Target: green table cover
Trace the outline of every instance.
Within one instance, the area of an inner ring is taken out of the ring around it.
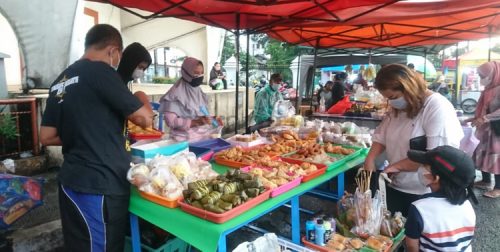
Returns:
[[[366,157],[366,153],[363,154],[348,162],[344,165],[326,173],[323,175],[305,183],[301,184],[297,187],[277,197],[269,199],[240,215],[222,224],[213,223],[185,212],[178,208],[173,209],[164,207],[149,201],[141,197],[135,188],[132,190],[129,209],[130,212],[147,221],[165,230],[181,239],[202,251],[206,251],[213,252],[217,250],[219,238],[227,231],[247,222],[260,215],[267,210],[284,203],[284,201],[293,197],[304,193],[348,170],[362,163]],[[213,169],[219,173],[223,173],[230,168],[213,163]]]

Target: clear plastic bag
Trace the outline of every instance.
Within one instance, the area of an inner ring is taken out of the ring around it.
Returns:
[[[295,115],[296,114],[295,109],[295,108],[292,103],[288,100],[278,100],[274,105],[272,115],[273,120],[277,120],[278,119],[291,117]]]

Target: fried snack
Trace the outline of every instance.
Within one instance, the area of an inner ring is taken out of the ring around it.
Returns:
[[[339,234],[336,233],[331,236],[331,240],[329,241],[333,241],[338,243],[342,243],[342,244],[346,242],[347,240],[347,238]]]
[[[128,121],[127,128],[130,133],[137,134],[158,134],[158,131],[154,130],[152,127],[144,128],[144,129],[130,121]]]
[[[337,242],[330,240],[326,245],[327,248],[332,249],[336,251],[343,251],[346,247],[343,243]]]
[[[345,155],[349,155],[355,152],[355,150],[354,149],[344,148],[341,146],[337,145],[333,145],[330,143],[326,143],[323,147],[324,151],[328,153]]]
[[[384,245],[384,243],[376,238],[377,237],[371,236],[366,241],[368,247],[369,247],[377,251],[383,251]]]
[[[355,249],[361,249],[362,246],[363,248],[364,243],[358,238],[354,238],[349,241],[349,244]]]
[[[216,154],[216,158],[217,157],[231,161],[239,162],[250,165],[251,164],[258,160],[270,160],[269,152],[264,149],[260,148],[256,149],[244,149],[238,146],[232,148],[224,150]]]

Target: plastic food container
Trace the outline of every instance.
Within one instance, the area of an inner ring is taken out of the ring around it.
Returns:
[[[171,201],[165,198],[155,194],[145,192],[138,190],[141,196],[142,197],[150,201],[160,205],[164,206],[168,208],[177,208],[178,206],[178,201],[179,199]]]
[[[207,161],[209,161],[213,155],[214,152],[211,149],[207,148],[191,146],[189,146],[189,151],[193,153],[200,159]]]
[[[270,197],[275,197],[284,193],[300,185],[302,178],[302,176],[300,176],[295,179],[287,183],[273,189],[271,189],[271,192]],[[262,169],[271,170],[271,168],[249,166],[241,168],[241,171],[249,173],[252,168]]]
[[[239,215],[257,205],[268,199],[270,195],[271,190],[267,190],[258,196],[232,209],[221,214],[214,213],[203,209],[197,208],[184,202],[184,199],[179,200],[179,204],[182,210],[203,219],[216,223],[223,223]]]
[[[177,142],[173,140],[161,140],[159,141],[141,141],[136,143],[131,146],[131,151],[132,161],[135,163],[143,163],[147,162],[153,158],[158,154],[167,156],[172,155],[188,148],[188,142],[184,141],[185,142]]]
[[[215,138],[217,139],[202,140],[204,141],[194,142],[189,144],[189,146],[198,147],[207,148],[211,149],[214,153],[216,153],[220,151],[228,148],[231,147],[231,144],[224,140],[220,138]]]
[[[261,137],[259,137],[252,141],[238,141],[238,138],[243,137],[242,135],[236,135],[232,137],[231,137],[225,140],[234,146],[240,146],[246,148],[247,148],[263,144],[268,141],[265,140],[265,138]],[[246,136],[250,137],[250,135],[244,135],[246,138]]]

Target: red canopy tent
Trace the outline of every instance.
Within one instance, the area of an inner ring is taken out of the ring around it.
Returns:
[[[296,27],[280,26],[271,28],[266,31],[273,38],[294,44],[298,44],[320,48],[371,48],[449,44],[467,40],[474,40],[488,37],[492,34],[500,34],[500,9],[494,7],[442,14],[435,16],[426,16],[418,18],[402,19],[391,21],[390,13],[393,8],[398,8],[398,3],[384,8],[387,13],[380,16],[379,22],[359,25],[353,24],[330,25],[317,23],[318,26],[306,26]],[[373,14],[370,13],[356,21],[371,20]],[[498,3],[499,5],[500,1],[489,1]]]
[[[343,22],[354,19],[362,15],[394,3],[400,0],[358,0],[354,1],[350,0],[150,0],[146,1],[130,0],[90,0],[96,2],[109,3],[137,16],[147,19],[162,17],[174,17],[223,28],[228,30],[235,29],[257,29],[277,25],[281,23],[294,24],[301,24],[305,22]],[[348,8],[355,8],[348,15],[344,14],[340,17],[335,13]],[[141,14],[134,9],[144,10],[153,13],[150,15],[145,15]]]

